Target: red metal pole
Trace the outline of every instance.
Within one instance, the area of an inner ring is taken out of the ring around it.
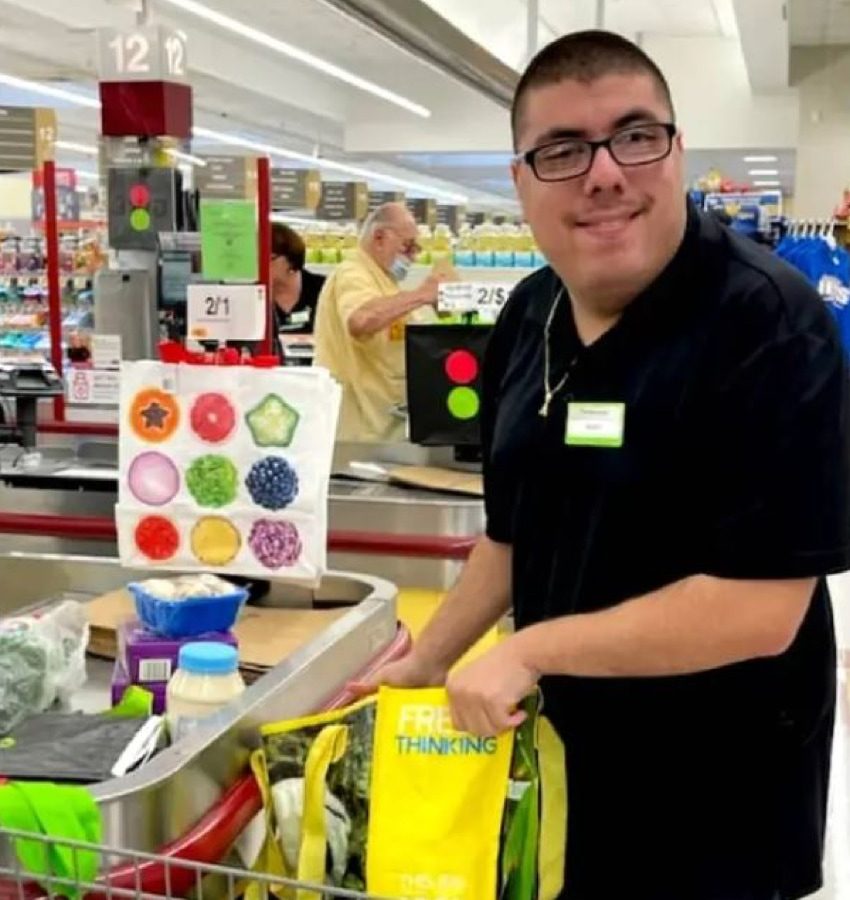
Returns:
[[[51,347],[51,361],[60,378],[63,373],[62,318],[59,267],[59,241],[57,215],[55,163],[51,161],[46,161],[43,168],[43,181],[45,220],[46,254],[46,265],[48,289],[48,316]],[[60,422],[65,420],[65,404],[64,397],[54,397],[54,418]]]
[[[266,327],[262,348],[263,354],[268,355],[274,353],[271,277],[271,231],[270,160],[266,157],[260,157],[257,161],[258,189],[258,269],[259,283],[266,286],[267,298]]]

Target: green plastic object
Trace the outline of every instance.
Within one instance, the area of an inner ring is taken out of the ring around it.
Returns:
[[[299,413],[276,394],[268,394],[261,402],[246,414],[246,421],[255,444],[259,447],[289,447],[293,440],[300,417]]]
[[[100,845],[104,839],[100,811],[90,793],[84,788],[49,783],[13,782],[0,787],[0,825],[4,828],[52,838],[51,842],[22,838],[13,839],[14,849],[24,871],[37,880],[50,896],[62,895],[75,900],[87,892],[74,885],[94,882],[99,870],[99,854],[96,850],[75,848],[62,843],[68,841]],[[43,880],[46,876],[54,880],[49,883]]]
[[[153,713],[153,693],[137,685],[131,685],[124,692],[119,703],[103,714],[115,718],[143,718],[150,717]]]

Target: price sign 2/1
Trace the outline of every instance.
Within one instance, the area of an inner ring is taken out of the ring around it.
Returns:
[[[496,313],[508,299],[513,286],[507,283],[471,282],[449,282],[440,285],[439,290],[437,308],[439,312],[456,313],[467,313],[471,312],[488,313]]]
[[[188,285],[187,294],[187,336],[191,339],[202,341],[216,341],[239,340],[254,341],[261,340],[265,334],[267,305],[265,287],[260,285],[200,285]]]

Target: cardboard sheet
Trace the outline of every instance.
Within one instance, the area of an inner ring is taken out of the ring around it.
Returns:
[[[390,469],[389,474],[390,480],[403,484],[429,490],[461,494],[476,497],[483,497],[483,479],[481,474],[436,467],[422,466],[400,466]]]
[[[347,613],[345,608],[328,610],[265,608],[246,606],[234,628],[239,643],[240,663],[245,668],[259,670],[271,667],[314,638],[333,622]],[[86,604],[92,631],[88,650],[94,655],[114,658],[117,651],[116,629],[123,622],[136,617],[132,598],[127,591],[121,589],[103,595]]]

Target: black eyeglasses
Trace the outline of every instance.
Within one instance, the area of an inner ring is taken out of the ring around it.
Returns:
[[[626,167],[645,165],[665,159],[671,152],[673,138],[676,133],[676,125],[672,123],[648,123],[623,128],[616,131],[604,140],[593,141],[575,138],[564,138],[537,147],[518,155],[517,159],[529,165],[537,178],[545,182],[563,181],[582,176],[590,170],[598,150],[604,146],[618,165]]]

